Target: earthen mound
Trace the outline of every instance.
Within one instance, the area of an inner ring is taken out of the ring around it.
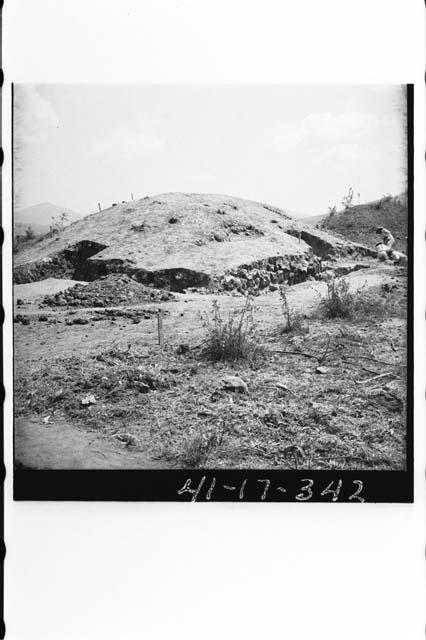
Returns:
[[[140,282],[176,291],[183,291],[190,287],[234,288],[243,290],[248,287],[266,288],[271,282],[270,274],[275,273],[272,282],[300,281],[319,272],[321,260],[339,256],[355,259],[375,254],[372,250],[299,223],[280,209],[271,205],[223,195],[169,193],[120,204],[103,211],[92,214],[64,229],[53,238],[48,238],[16,254],[14,276],[17,283],[39,280],[50,276],[91,281],[114,272],[125,273],[134,277]]]

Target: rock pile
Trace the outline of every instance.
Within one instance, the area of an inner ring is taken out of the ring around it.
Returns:
[[[308,259],[303,256],[295,256],[294,258],[288,259],[278,257],[272,258],[250,265],[244,265],[230,272],[221,278],[218,282],[218,288],[227,291],[237,290],[242,293],[248,290],[257,291],[264,289],[268,289],[274,291],[278,289],[280,284],[285,284],[292,285],[304,281],[310,277],[317,278],[322,270],[321,258],[312,255]]]
[[[88,284],[78,284],[68,290],[44,297],[41,306],[54,306],[95,307],[106,307],[154,302],[174,301],[175,297],[170,291],[156,289],[137,282],[125,274],[110,274]]]

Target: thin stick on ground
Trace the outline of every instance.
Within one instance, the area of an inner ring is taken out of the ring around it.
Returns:
[[[383,373],[379,375],[363,380],[356,380],[355,383],[361,385],[367,384],[370,382],[386,377],[395,377],[395,375],[389,372],[385,373]]]

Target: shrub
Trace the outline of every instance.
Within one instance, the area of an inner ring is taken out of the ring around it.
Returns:
[[[342,199],[342,205],[344,209],[344,210],[348,210],[352,207],[354,194],[352,189],[354,188],[350,187],[348,192]]]
[[[281,285],[279,290],[280,296],[282,303],[282,307],[285,323],[283,328],[283,332],[286,333],[299,331],[300,332],[304,331],[304,327],[301,314],[291,309],[288,300],[287,293],[285,285]]]
[[[353,312],[354,302],[354,295],[350,290],[349,282],[345,278],[339,279],[332,277],[327,282],[327,293],[325,298],[319,303],[326,317],[331,318],[346,318],[351,316]]]
[[[254,308],[252,298],[247,296],[243,308],[230,311],[226,319],[224,318],[217,300],[213,300],[212,317],[204,316],[204,324],[207,334],[205,342],[204,355],[208,358],[215,361],[227,360],[232,361],[242,359],[255,360],[261,351],[258,342],[257,329],[254,318]]]
[[[52,216],[51,218],[52,222],[50,226],[49,235],[51,237],[58,234],[63,230],[65,226],[69,216],[66,212],[62,212],[59,216]]]
[[[320,303],[320,308],[325,317],[332,318],[357,318],[364,320],[368,317],[382,318],[386,316],[393,316],[404,315],[405,311],[405,300],[403,295],[399,292],[393,289],[389,291],[387,287],[380,288],[376,287],[368,289],[365,285],[359,288],[354,291],[350,291],[349,281],[344,278],[339,279],[332,277],[327,282],[327,292],[326,296]]]
[[[186,468],[198,468],[207,460],[208,450],[208,443],[201,433],[196,435],[190,436],[184,441],[181,453],[179,457],[179,461],[182,466]]]
[[[178,456],[178,460],[179,464],[186,468],[197,468],[206,463],[212,451],[216,449],[222,445],[224,434],[224,430],[216,431],[200,433],[198,433],[188,436],[183,442],[182,450]]]

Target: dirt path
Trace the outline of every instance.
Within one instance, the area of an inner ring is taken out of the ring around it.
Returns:
[[[63,420],[55,419],[53,424],[42,424],[42,417],[36,418],[27,417],[15,419],[15,459],[17,463],[28,468],[39,469],[122,469],[141,468],[145,469],[164,468],[161,464],[151,460],[141,452],[134,452],[91,432],[84,431],[70,424]]]

